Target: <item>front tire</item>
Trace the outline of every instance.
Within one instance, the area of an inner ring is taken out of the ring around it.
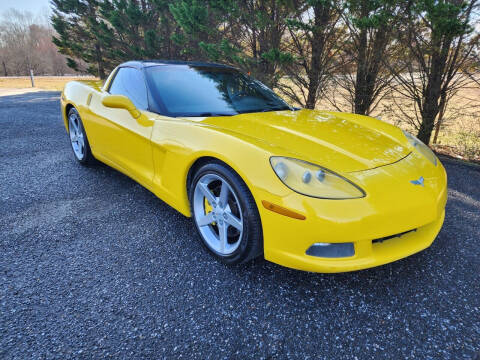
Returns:
[[[218,259],[227,264],[235,264],[247,262],[263,253],[263,238],[260,217],[254,199],[245,183],[232,169],[220,163],[208,163],[200,168],[194,175],[189,195],[192,213],[195,225],[204,246]]]
[[[75,108],[71,108],[68,113],[68,127],[70,140],[73,152],[77,161],[84,165],[90,164],[94,162],[94,158],[91,151],[87,136],[84,129],[83,123],[80,116],[78,112]]]

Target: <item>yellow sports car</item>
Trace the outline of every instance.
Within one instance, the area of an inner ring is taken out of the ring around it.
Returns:
[[[187,217],[192,217],[202,243],[214,256],[228,264],[244,262],[262,255],[268,260],[292,268],[317,272],[345,272],[381,265],[410,255],[426,248],[432,243],[442,226],[447,195],[447,181],[444,167],[429,148],[413,136],[391,125],[370,117],[343,113],[292,108],[266,86],[231,67],[217,64],[161,61],[131,61],[118,66],[104,83],[92,81],[75,81],[67,84],[61,96],[61,111],[76,159],[83,164],[99,160],[126,174]]]

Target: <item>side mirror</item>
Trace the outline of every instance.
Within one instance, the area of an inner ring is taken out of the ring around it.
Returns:
[[[128,97],[121,95],[107,95],[102,98],[102,105],[109,108],[115,108],[124,109],[128,111],[134,118],[138,118],[141,115],[139,111]]]

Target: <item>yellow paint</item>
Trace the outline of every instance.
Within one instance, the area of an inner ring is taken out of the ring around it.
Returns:
[[[267,260],[296,269],[320,272],[339,272],[356,270],[380,265],[405,257],[428,247],[434,240],[442,225],[447,194],[447,180],[445,171],[440,161],[436,167],[410,145],[400,129],[376,119],[360,115],[308,110],[242,114],[230,117],[190,118],[170,118],[142,110],[136,119],[129,104],[115,108],[103,106],[102,102],[112,101],[118,104],[125,100],[111,99],[100,82],[78,81],[67,84],[62,95],[62,113],[67,127],[66,105],[74,105],[80,113],[94,156],[136,180],[185,216],[191,216],[187,191],[187,178],[190,167],[201,157],[211,157],[221,160],[234,169],[245,182],[254,196],[261,219],[264,237],[264,255]],[[294,192],[285,186],[274,173],[269,162],[271,156],[283,156],[304,160],[331,170],[361,187],[367,194],[363,198],[347,200],[331,200],[308,197]],[[305,255],[306,250],[315,242],[354,242],[355,256],[344,259],[327,259]],[[262,205],[262,200],[274,204],[306,217],[305,221],[294,219],[269,210]],[[411,230],[418,230],[382,243],[372,244],[372,240]],[[424,186],[416,186],[409,182],[422,176],[425,180]],[[87,107],[88,96],[92,99]]]

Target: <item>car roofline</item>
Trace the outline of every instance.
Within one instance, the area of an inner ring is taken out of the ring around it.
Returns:
[[[230,69],[239,70],[234,67],[229,65],[216,63],[202,62],[189,61],[171,60],[134,60],[126,62],[119,65],[119,67],[131,67],[139,69],[155,66],[176,65],[196,66],[213,67]]]

